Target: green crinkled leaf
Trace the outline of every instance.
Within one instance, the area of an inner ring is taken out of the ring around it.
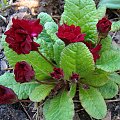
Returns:
[[[61,22],[67,23],[69,25],[73,24],[77,26],[80,26],[83,33],[86,33],[86,38],[91,39],[94,43],[97,39],[96,40],[97,35],[96,24],[98,20],[97,15],[98,14],[96,8],[95,4],[93,0],[65,0],[64,12],[63,13],[61,18]]]
[[[61,54],[61,59],[60,66],[63,70],[65,75],[65,79],[69,80],[69,78],[72,74],[72,72],[80,74],[80,76],[86,76],[86,74],[88,74],[92,72],[95,68],[94,69],[94,64],[93,57],[91,53],[84,43],[79,42],[77,43],[71,44],[64,48]]]
[[[118,84],[120,84],[120,75],[116,73],[112,73],[111,75],[110,73],[109,79],[114,82]]]
[[[55,23],[51,16],[46,13],[42,12],[38,15],[38,19],[39,17],[41,21],[40,22],[44,27],[43,31],[42,31],[40,35],[39,33],[39,36],[36,41],[41,45],[40,50],[43,55],[48,59],[52,61],[54,60],[54,52],[53,48],[54,42],[58,39],[55,33],[56,33],[56,32],[58,28],[57,24]]]
[[[100,87],[99,90],[102,95],[105,99],[109,99],[115,97],[118,92],[118,86],[115,82],[111,81],[108,82],[103,86]]]
[[[112,72],[116,71],[120,69],[120,52],[115,51],[111,50],[112,51],[106,51],[102,53],[100,59],[97,60],[97,66],[96,64],[97,68],[104,70],[108,72]]]
[[[52,99],[50,99],[46,101],[44,106],[43,109],[43,113],[45,117],[46,120],[67,120],[65,119],[69,120],[73,120],[74,112],[74,105],[72,99],[68,94],[68,92],[64,91],[63,91],[60,93]]]
[[[52,61],[54,56],[54,51],[53,51],[53,43],[51,41],[49,41],[51,38],[47,34],[44,34],[42,33],[40,34],[40,37],[36,40],[38,44],[39,43],[42,46],[39,49],[41,53],[48,59]],[[46,38],[46,41],[45,41],[45,38]],[[44,35],[46,35],[44,36]],[[43,35],[43,36],[42,35]],[[42,36],[42,37],[41,37]],[[40,37],[41,37],[41,38]],[[44,38],[43,38],[44,37]],[[48,40],[48,41],[47,41]]]
[[[54,57],[54,53],[53,48],[54,42],[55,42],[53,38],[55,37],[55,32],[56,30],[57,32],[57,27],[56,23],[51,22],[47,22],[46,24],[45,22],[44,29],[40,35],[39,36],[37,40],[36,39],[37,43],[38,43],[42,46],[39,48],[42,54],[50,60],[52,61]],[[52,37],[53,35],[54,37]]]
[[[57,24],[53,22],[47,22],[47,24],[46,22],[44,26],[45,28],[45,29],[39,36],[37,40],[37,43],[41,44],[40,50],[44,56],[46,56],[49,60],[54,61],[59,65],[60,54],[65,45],[64,44],[60,39],[58,39],[57,35],[56,37],[56,33],[58,29],[58,28]],[[59,45],[61,46],[58,46]]]
[[[46,13],[42,12],[38,15],[37,19],[40,19],[40,23],[43,25],[47,22],[54,22],[54,21],[50,15]]]
[[[81,104],[87,112],[87,113],[93,117],[93,118],[100,119],[104,118],[106,116],[107,110],[106,104],[102,96],[98,90],[92,87],[89,88],[91,89],[85,89],[81,87],[80,86],[79,96],[81,103]]]
[[[27,99],[28,98],[30,94],[35,88],[36,87],[39,85],[38,83],[34,82],[23,83],[21,84],[15,81],[14,74],[12,73],[5,73],[4,75],[0,76],[0,85],[2,85],[12,89],[16,94],[18,97],[18,99],[22,100],[23,99]]]
[[[98,69],[97,70],[92,73],[93,74],[87,75],[86,74],[85,79],[82,79],[80,80],[86,84],[97,87],[102,86],[107,83],[107,82],[109,79],[109,73],[106,72]]]
[[[101,6],[106,5],[107,8],[116,9],[120,9],[120,0],[100,0],[99,5],[97,6]]]
[[[116,22],[112,22],[112,26],[111,31],[115,32],[113,31],[119,31],[120,29],[120,20]]]
[[[104,52],[108,50],[111,50],[112,46],[111,48],[112,40],[112,39],[110,35],[109,34],[106,38],[102,39],[101,43],[102,45],[102,49],[101,47],[100,53]]]
[[[14,67],[15,64],[19,61],[25,61],[32,65],[35,71],[36,77],[37,79],[42,80],[40,79],[45,79],[49,78],[49,73],[53,71],[53,69],[52,65],[51,65],[45,60],[35,51],[31,51],[30,54],[26,54],[26,55],[23,54],[19,55],[13,51],[13,50],[8,47],[8,44],[3,41],[2,41],[4,49],[5,57],[6,55],[8,62],[9,60],[10,65]]]
[[[103,18],[105,16],[106,12],[106,7],[107,6],[103,5],[99,7],[98,6],[97,13],[98,13],[97,16],[99,20]]]
[[[49,94],[53,88],[55,86],[51,85],[40,85],[38,86],[34,89],[30,95],[30,100],[34,102],[40,102],[46,98]]]
[[[60,40],[57,40],[53,46],[54,52],[54,59],[56,62],[59,67],[60,61],[60,59],[61,53],[65,46],[64,42]]]
[[[56,33],[58,29],[58,25],[54,22],[48,22],[44,25],[45,27],[46,32],[51,38],[51,40],[53,40],[54,43],[58,38],[56,35]]]
[[[76,87],[77,87],[76,83],[72,83],[70,86],[70,90],[69,93],[72,98],[75,96],[76,92]]]

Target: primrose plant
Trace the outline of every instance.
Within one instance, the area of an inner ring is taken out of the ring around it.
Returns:
[[[60,25],[57,25],[51,17],[51,16],[43,12],[38,15],[38,20],[34,20],[12,19],[12,25],[10,29],[4,33],[4,35],[1,41],[4,48],[4,52],[8,61],[9,61],[11,68],[7,69],[13,69],[13,73],[6,73],[0,77],[0,104],[11,104],[23,99],[29,99],[34,102],[44,102],[43,111],[44,116],[46,120],[72,120],[74,116],[74,103],[73,99],[75,96],[79,96],[79,100],[81,104],[88,114],[94,118],[98,119],[102,119],[106,116],[107,110],[106,104],[104,99],[109,99],[114,97],[118,92],[118,84],[120,84],[120,77],[117,73],[118,70],[120,70],[120,54],[119,50],[114,48],[111,44],[112,40],[108,33],[110,30],[113,31],[117,29],[115,23],[113,25],[111,22],[105,15],[106,8],[101,7],[96,10],[95,4],[93,0],[65,0],[64,11],[61,17]]]

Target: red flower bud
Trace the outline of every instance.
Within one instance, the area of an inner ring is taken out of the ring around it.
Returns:
[[[96,26],[97,26],[97,30],[98,30],[100,36],[105,37],[107,36],[109,31],[111,30],[111,26],[112,24],[108,19],[104,17],[105,18],[103,18],[100,20],[98,22]]]
[[[75,26],[73,25],[69,26],[66,24],[62,24],[64,25],[59,26],[58,31],[56,34],[60,39],[64,41],[67,46],[69,44],[72,43],[84,41],[85,34],[82,34],[81,32],[81,28],[79,26]]]
[[[20,61],[22,62],[17,62],[15,66],[14,72],[15,76],[15,80],[18,82],[22,83],[31,81],[34,77],[35,75],[35,73],[33,69],[29,64],[24,61]]]
[[[72,82],[77,82],[79,79],[79,74],[75,73],[72,73],[72,77],[71,75],[70,79]]]
[[[63,70],[60,68],[54,68],[52,73],[50,73],[51,77],[58,80],[63,78],[64,76]]]
[[[9,88],[5,87],[1,85],[0,86],[0,104],[12,104],[18,101],[17,97],[13,90]]]
[[[29,20],[23,20],[15,19],[13,18],[12,20],[13,24],[11,28],[7,31],[6,30],[5,35],[7,35],[6,37],[6,41],[9,45],[10,48],[18,54],[29,54],[31,50],[32,51],[37,51],[38,49],[39,46],[40,48],[40,45],[33,41],[33,37],[38,37],[38,36],[41,32],[43,28],[42,25],[39,24],[40,20],[39,19],[35,21]]]

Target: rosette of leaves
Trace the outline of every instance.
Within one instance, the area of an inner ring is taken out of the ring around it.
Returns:
[[[58,25],[54,21],[51,16],[45,13],[40,13],[38,16],[42,25],[44,26],[44,30],[42,32],[36,40],[41,46],[38,50],[47,58],[45,59],[41,56],[35,51],[30,52],[30,54],[24,55],[17,55],[14,51],[10,49],[5,41],[5,36],[3,36],[2,41],[5,50],[5,54],[11,66],[15,66],[16,62],[24,60],[31,64],[35,72],[35,77],[37,81],[33,79],[33,82],[23,83],[18,83],[15,81],[14,74],[7,73],[0,77],[0,84],[12,89],[17,95],[19,99],[25,99],[29,97],[30,100],[34,102],[40,102],[44,101],[43,111],[44,117],[45,115],[45,120],[72,120],[74,116],[75,111],[74,110],[74,106],[73,99],[76,93],[76,88],[79,92],[79,100],[84,109],[88,112],[88,114],[94,118],[99,119],[104,118],[107,112],[107,107],[104,99],[109,99],[114,97],[118,92],[118,84],[120,84],[120,77],[115,71],[120,70],[120,54],[118,50],[112,49],[111,41],[112,41],[111,37],[107,36],[106,38],[101,41],[102,47],[100,54],[100,60],[99,58],[95,64],[92,54],[86,45],[82,42],[72,43],[66,46],[63,41],[59,39],[56,35],[58,29]],[[96,9],[95,4],[93,0],[65,0],[64,12],[61,17],[61,25],[63,22],[71,25],[80,26],[83,33],[86,33],[85,41],[90,41],[95,45],[98,41],[98,36],[96,26],[98,20],[102,18],[105,14],[106,9]],[[60,81],[56,81],[52,78],[51,78],[50,74],[53,70],[54,66],[45,60],[47,59],[57,67],[63,69],[64,73],[64,78]],[[77,83],[70,80],[71,73],[76,73],[80,76]]]

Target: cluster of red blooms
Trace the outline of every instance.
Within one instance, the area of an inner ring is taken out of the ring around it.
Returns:
[[[14,19],[12,20],[13,24],[12,27],[7,31],[5,33],[6,37],[6,41],[9,45],[10,48],[18,54],[29,54],[31,50],[32,51],[38,51],[38,47],[40,47],[40,45],[34,41],[34,37],[38,37],[38,35],[42,32],[43,28],[41,24],[40,25],[40,20],[31,21],[29,20],[24,20]],[[66,45],[77,42],[83,42],[88,48],[92,54],[95,62],[100,57],[99,52],[101,48],[101,44],[100,43],[95,46],[90,42],[88,42],[84,41],[85,34],[81,33],[81,28],[78,26],[63,24],[64,25],[59,26],[58,32],[55,34],[62,40],[63,40]],[[23,61],[16,63],[14,71],[16,81],[21,83],[30,81],[34,78],[35,74],[35,73],[32,67],[27,62]],[[14,92],[10,89],[6,87],[0,85],[0,104],[8,104],[13,103],[17,101],[17,98]],[[113,24],[106,18],[102,18],[104,19],[99,20],[96,26],[100,36],[102,36],[106,37],[111,28],[111,24]],[[59,80],[63,79],[64,75],[63,70],[59,68],[54,68],[52,73],[50,73],[51,77],[54,79]],[[79,77],[79,75],[75,73],[72,73],[70,80],[74,82],[78,81]]]
[[[91,43],[93,42],[88,42],[84,41],[85,34],[81,33],[81,28],[79,26],[75,26],[73,25],[69,26],[66,24],[64,24],[60,26],[57,33],[55,34],[62,40],[63,40],[66,45],[71,44],[69,43],[82,42],[85,44],[86,44],[86,45],[92,54],[94,59],[94,62],[96,62],[96,60],[100,58],[99,52],[101,49],[101,45],[100,43],[96,45],[96,46]],[[105,18],[103,18],[100,20],[98,22],[96,26],[99,33],[99,35],[104,36],[102,37],[106,37],[111,28],[111,24],[112,24],[108,19],[104,17]]]

